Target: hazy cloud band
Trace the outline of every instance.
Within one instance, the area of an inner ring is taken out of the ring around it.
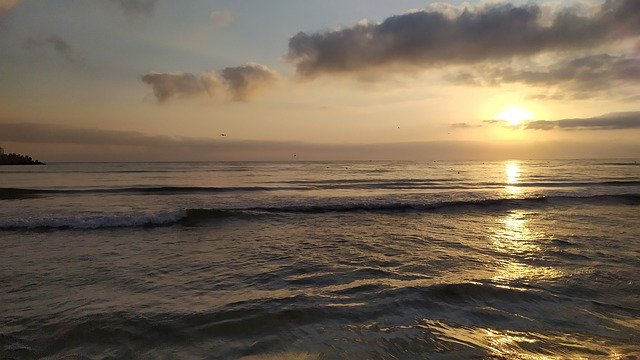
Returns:
[[[624,112],[620,113],[615,113],[589,118],[580,118],[564,119],[552,121],[541,120],[537,121],[526,122],[525,129],[542,130],[560,129],[565,130],[608,130],[631,129],[640,129],[640,112]]]
[[[70,45],[63,39],[57,35],[53,35],[46,38],[41,39],[29,38],[26,40],[25,44],[28,49],[34,49],[44,47],[50,47],[66,59],[71,62],[75,62],[77,58],[76,54]]]
[[[495,86],[502,84],[517,83],[556,90],[556,97],[561,98],[567,97],[581,99],[602,95],[610,97],[618,93],[617,89],[626,89],[630,86],[640,85],[640,58],[633,56],[601,54],[584,56],[543,67],[521,67],[507,66],[503,67],[481,66],[474,69],[466,70],[447,77],[454,83],[465,85]]]
[[[295,154],[297,160],[369,160],[373,159],[424,160],[506,159],[523,157],[532,158],[557,158],[560,153],[565,158],[588,157],[640,157],[640,145],[615,142],[550,142],[525,144],[517,142],[444,141],[365,144],[330,144],[278,141],[257,141],[164,136],[146,134],[138,132],[75,128],[49,124],[22,123],[0,124],[0,142],[12,144],[29,144],[30,153],[45,161],[55,160],[74,161],[143,161],[226,160],[292,160]]]

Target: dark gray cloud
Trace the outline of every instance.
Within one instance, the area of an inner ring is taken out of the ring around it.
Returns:
[[[199,96],[205,94],[213,95],[214,92],[219,83],[216,75],[212,73],[206,73],[199,76],[189,73],[180,72],[178,73],[157,73],[153,72],[142,76],[141,78],[144,83],[150,85],[153,89],[154,94],[159,103],[163,103],[174,97],[183,98]]]
[[[174,97],[181,98],[197,97],[203,95],[213,96],[219,90],[226,89],[232,101],[248,101],[255,92],[272,84],[279,78],[274,71],[263,65],[251,63],[237,67],[228,67],[222,70],[221,74],[210,72],[199,75],[184,72],[170,73],[161,73],[153,72],[140,77],[144,83],[150,85],[158,102],[163,103]]]
[[[66,41],[57,35],[53,35],[46,38],[41,39],[29,38],[26,40],[25,44],[28,49],[33,49],[45,47],[49,47],[56,51],[59,54],[69,61],[73,62],[77,61],[78,57],[77,56],[70,45]]]
[[[591,118],[580,118],[564,119],[552,121],[548,121],[542,120],[529,122],[524,125],[525,129],[542,130],[560,129],[563,130],[608,130],[631,129],[640,129],[640,112],[622,112],[618,113],[613,113]]]
[[[586,49],[640,34],[640,0],[607,0],[595,14],[582,16],[576,11],[568,9],[558,12],[548,25],[543,20],[543,10],[534,4],[518,6],[509,4],[489,5],[479,9],[467,9],[452,17],[441,11],[420,11],[391,17],[378,24],[362,23],[339,30],[309,34],[302,31],[290,39],[287,58],[295,64],[299,75],[309,77],[324,73],[354,72],[369,68],[392,65],[428,67],[455,64],[468,64],[507,59],[516,56],[527,56],[549,51],[564,51],[572,49]]]
[[[517,158],[569,158],[640,157],[640,145],[636,143],[606,142],[549,142],[525,144],[521,142],[484,142],[446,141],[367,144],[344,144],[235,140],[227,138],[216,139],[154,135],[137,132],[78,128],[49,124],[21,123],[0,123],[0,139],[5,147],[29,154],[45,161],[160,161],[215,160],[291,160],[294,153],[297,160],[369,160],[373,159],[416,160],[469,160],[473,159],[492,160],[501,160]]]
[[[278,77],[276,73],[267,67],[259,64],[252,63],[236,67],[228,67],[222,70],[222,76],[226,83],[234,101],[246,101],[259,89],[272,84],[276,81]]]
[[[150,15],[154,11],[157,1],[158,0],[108,0],[111,2],[118,5],[125,13],[127,15],[133,18],[141,16],[146,16]]]
[[[555,93],[542,97],[560,99],[565,97],[580,98],[586,98],[596,96],[605,92],[607,96],[612,96],[611,89],[616,87],[621,88],[631,85],[640,85],[640,58],[628,56],[614,56],[606,54],[596,54],[582,57],[544,67],[526,67],[522,68],[506,67],[483,67],[470,71],[461,72],[448,77],[453,83],[463,84],[493,86],[506,83],[520,83],[532,86],[551,88],[557,89]]]

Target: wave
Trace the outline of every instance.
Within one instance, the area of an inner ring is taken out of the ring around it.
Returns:
[[[574,188],[597,187],[615,187],[640,186],[640,181],[636,180],[616,180],[587,182],[583,181],[564,181],[528,182],[509,183],[501,182],[464,182],[449,180],[444,181],[440,180],[365,180],[361,181],[353,180],[338,180],[320,183],[307,183],[308,185],[297,188],[298,190],[351,189],[376,190],[374,189],[389,190],[446,190],[465,189],[469,190],[490,189],[509,187],[532,188]]]
[[[640,166],[640,163],[636,161],[632,162],[607,162],[596,164],[599,165],[618,166]]]
[[[504,198],[445,201],[426,203],[396,202],[384,203],[375,202],[371,203],[353,203],[322,205],[304,205],[273,207],[255,207],[246,209],[252,211],[278,213],[310,213],[374,211],[383,212],[424,211],[473,208],[490,209],[504,209],[567,204],[584,203],[615,203],[633,205],[640,205],[640,194],[619,194],[615,195],[571,196],[545,196],[521,198]]]
[[[453,189],[468,189],[499,188],[510,186],[532,188],[536,187],[541,188],[590,187],[615,187],[640,186],[640,180],[612,180],[592,182],[567,181],[563,182],[554,181],[546,182],[522,182],[515,184],[511,184],[500,182],[453,182],[449,180],[438,179],[422,180],[405,179],[395,180],[367,180],[349,179],[347,180],[292,181],[283,182],[284,186],[255,186],[221,187],[175,186],[165,186],[109,188],[63,189],[0,188],[0,200],[23,199],[49,195],[98,194],[124,194],[163,195],[209,193],[286,191],[357,189],[373,190],[378,189],[419,190],[436,189],[440,190]]]
[[[494,185],[506,186],[525,187],[550,187],[554,188],[561,187],[585,187],[608,186],[614,187],[619,186],[640,186],[640,181],[636,180],[611,180],[607,181],[599,181],[589,182],[579,181],[571,182],[573,181],[563,182],[522,182],[513,184],[495,183],[488,183]]]
[[[327,357],[346,358],[428,358],[432,355],[444,354],[445,358],[518,358],[521,353],[532,359],[541,354],[578,357],[612,357],[620,353],[632,356],[637,355],[637,330],[623,324],[623,320],[633,321],[633,314],[604,305],[578,319],[571,319],[573,309],[594,306],[590,301],[556,294],[535,286],[506,286],[485,280],[475,281],[367,288],[348,297],[334,295],[322,288],[319,294],[287,289],[199,310],[180,306],[169,308],[146,300],[122,308],[104,307],[82,312],[63,311],[33,319],[20,317],[21,323],[0,334],[0,342],[7,358],[87,358],[87,353],[112,358],[135,358],[142,354],[155,358],[201,358],[213,348],[218,359],[319,359]],[[277,352],[290,348],[292,339],[305,338],[304,346],[328,354],[323,356]],[[602,341],[602,312],[615,317],[607,333],[607,342]],[[511,340],[505,347],[496,348],[496,342],[504,338]],[[549,313],[558,309],[566,310],[550,321]],[[517,329],[543,328],[543,330],[524,332]]]
[[[179,224],[190,226],[204,222],[226,218],[243,218],[247,219],[265,215],[341,213],[364,212],[384,212],[388,213],[409,212],[452,211],[464,212],[469,211],[501,211],[522,208],[542,208],[547,206],[589,204],[611,204],[640,205],[640,194],[621,194],[617,195],[569,196],[557,196],[518,198],[505,198],[434,202],[430,203],[390,202],[373,202],[369,203],[357,202],[326,204],[312,204],[289,206],[257,207],[218,209],[187,209],[161,212],[156,214],[134,214],[102,215],[85,216],[80,213],[77,217],[65,218],[40,218],[0,219],[0,230],[59,229],[89,229],[131,227],[144,227],[167,226]]]
[[[90,345],[94,348],[104,348],[117,357],[128,357],[132,348],[143,354],[161,343],[170,348],[185,349],[185,345],[218,338],[250,340],[218,349],[223,358],[240,358],[242,354],[255,349],[255,341],[274,334],[286,337],[294,333],[303,333],[319,343],[324,341],[323,332],[306,332],[304,326],[319,326],[331,328],[335,323],[346,324],[374,323],[391,320],[413,322],[417,312],[425,318],[436,317],[442,321],[465,322],[465,316],[473,316],[476,320],[491,321],[496,326],[528,325],[531,319],[508,315],[514,308],[525,307],[539,316],[558,306],[562,300],[552,294],[536,289],[498,286],[489,282],[459,282],[412,286],[363,288],[349,296],[318,296],[292,292],[239,301],[203,311],[158,310],[153,312],[134,307],[127,310],[111,311],[100,310],[84,315],[72,315],[60,318],[46,318],[45,324],[38,326],[39,332],[27,331],[0,336],[1,341],[11,346],[12,354],[25,358],[48,357],[75,357],[76,351]],[[406,359],[408,353],[405,341],[396,344]],[[433,331],[433,327],[423,327],[423,331]],[[456,311],[442,311],[456,306]]]
[[[290,187],[261,187],[257,186],[253,187],[249,186],[245,187],[203,187],[181,186],[161,186],[157,187],[136,187],[114,188],[99,188],[77,189],[36,189],[14,188],[0,188],[0,200],[30,198],[46,195],[63,194],[164,194],[168,195],[184,193],[214,193],[237,192],[266,191],[298,189]]]
[[[133,227],[145,227],[160,226],[174,224],[185,218],[187,211],[181,210],[170,212],[163,212],[155,214],[136,214],[102,215],[83,216],[81,214],[77,216],[64,218],[31,218],[9,219],[0,219],[0,230],[30,230],[39,229],[43,230],[50,229],[89,229],[110,228]]]

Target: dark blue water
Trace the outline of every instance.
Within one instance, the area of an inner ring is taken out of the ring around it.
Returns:
[[[640,354],[640,168],[633,160],[585,161],[442,162],[113,164],[56,164],[43,167],[2,167],[0,180],[0,358],[77,358],[422,359],[493,358],[497,359],[632,358]]]

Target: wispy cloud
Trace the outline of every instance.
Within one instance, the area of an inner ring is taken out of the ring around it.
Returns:
[[[557,99],[568,97],[582,99],[600,95],[613,96],[611,89],[625,89],[629,86],[640,86],[640,58],[633,56],[614,56],[606,54],[599,54],[580,57],[547,66],[505,67],[480,67],[476,69],[462,71],[447,78],[455,83],[471,85],[492,86],[509,83],[517,83],[549,89],[553,92],[551,96]]]
[[[16,6],[20,3],[20,0],[0,0],[0,15],[8,13],[10,11]]]
[[[211,20],[215,27],[219,28],[223,28],[229,26],[234,21],[234,17],[233,13],[227,10],[217,10],[211,12],[210,16]]]
[[[470,64],[507,59],[519,56],[528,56],[550,51],[564,52],[573,49],[587,49],[603,44],[617,41],[640,34],[640,22],[637,17],[640,12],[640,2],[636,0],[608,0],[592,15],[582,15],[571,9],[559,11],[549,19],[545,19],[541,7],[533,4],[517,6],[510,4],[495,4],[477,8],[467,8],[454,14],[441,9],[419,11],[391,17],[380,23],[360,23],[354,26],[333,31],[314,33],[301,32],[290,39],[287,58],[296,65],[298,76],[311,77],[325,73],[340,73],[357,72],[365,69],[394,66],[407,68],[416,67],[423,68],[459,64]]]
[[[161,73],[153,72],[140,77],[144,83],[150,85],[158,102],[162,103],[174,98],[187,98],[205,95],[212,96],[220,90],[226,90],[232,101],[247,101],[258,91],[271,85],[277,81],[278,77],[277,73],[266,66],[254,63],[251,63],[236,67],[227,67],[219,74],[215,72],[209,72],[198,75],[183,72],[171,73]]]
[[[29,38],[26,40],[25,44],[28,49],[33,49],[47,47],[51,48],[66,59],[71,62],[75,62],[79,59],[77,55],[69,44],[63,39],[60,36],[54,35],[41,39]]]
[[[108,0],[111,2],[118,5],[126,15],[132,18],[136,18],[142,16],[147,16],[152,14],[156,6],[157,0]]]
[[[107,1],[118,6],[123,11],[125,15],[132,19],[138,18],[142,16],[148,16],[152,14],[157,4],[157,0],[106,0]],[[3,19],[24,0],[0,0],[0,28],[2,25]],[[103,0],[93,0],[96,2],[106,2]]]
[[[602,115],[597,117],[564,119],[551,121],[542,120],[529,122],[524,125],[524,129],[541,130],[550,130],[554,129],[569,130],[608,130],[631,129],[640,129],[640,112],[621,112]]]
[[[4,27],[3,23],[5,18],[21,1],[22,0],[0,0],[0,30]]]
[[[459,122],[461,123],[455,123],[450,125],[451,128],[457,129],[461,129],[478,128],[483,126],[480,124],[472,124],[464,122]]]
[[[503,120],[491,119],[489,120],[483,120],[483,123],[492,124],[503,124],[501,125],[507,124],[507,121]]]

